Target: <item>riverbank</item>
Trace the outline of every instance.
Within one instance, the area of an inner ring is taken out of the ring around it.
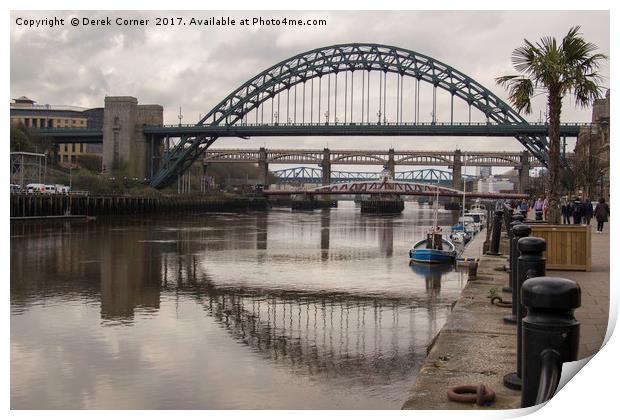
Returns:
[[[432,344],[415,384],[402,409],[482,409],[473,403],[461,403],[450,401],[446,396],[448,388],[460,385],[477,385],[482,383],[496,392],[496,401],[484,409],[514,409],[520,407],[520,392],[510,390],[503,385],[503,375],[516,371],[516,326],[504,323],[503,316],[508,315],[512,309],[490,305],[489,292],[493,289],[500,291],[508,282],[508,274],[502,269],[507,263],[507,239],[503,237],[500,250],[504,256],[496,257],[485,255],[480,258],[477,279],[466,284],[447,321]],[[596,234],[591,226],[593,258],[591,272],[571,271],[549,271],[549,275],[571,279],[579,283],[582,294],[582,306],[575,311],[575,316],[581,325],[579,359],[593,355],[601,348],[607,328],[609,312],[609,228],[602,234]],[[506,294],[502,295],[507,300],[512,299]]]
[[[12,221],[16,218],[38,218],[54,216],[65,216],[69,214],[87,216],[136,214],[147,213],[160,213],[174,211],[235,211],[262,210],[268,207],[268,202],[264,197],[256,196],[249,197],[233,196],[185,196],[181,195],[161,196],[121,196],[55,195],[21,194],[11,194],[10,201],[10,214]]]
[[[503,323],[503,317],[511,310],[490,304],[489,293],[491,289],[501,290],[507,283],[507,274],[501,269],[506,263],[506,258],[483,255],[479,261],[478,274],[476,280],[468,282],[457,300],[447,321],[432,345],[415,384],[402,409],[474,409],[481,408],[472,403],[458,403],[449,400],[446,395],[449,388],[453,386],[482,383],[496,392],[496,401],[488,408],[497,409],[517,408],[520,403],[520,393],[505,388],[502,383],[503,376],[516,370],[516,327]]]

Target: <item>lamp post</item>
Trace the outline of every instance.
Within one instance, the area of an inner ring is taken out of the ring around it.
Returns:
[[[71,215],[72,203],[72,197],[71,193],[72,185],[72,166],[73,166],[72,162],[69,162],[69,189],[67,193],[68,193],[69,197],[68,214]]]

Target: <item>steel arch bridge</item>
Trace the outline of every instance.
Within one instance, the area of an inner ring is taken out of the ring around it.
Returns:
[[[270,126],[264,123],[264,103],[271,101],[271,126],[279,125],[281,92],[286,92],[286,123],[291,124],[289,102],[291,89],[294,89],[295,103],[293,114],[297,121],[297,86],[301,85],[304,98],[302,109],[304,116],[306,104],[305,96],[307,81],[312,85],[310,125],[314,117],[314,80],[320,85],[323,77],[327,76],[328,91],[327,98],[326,125],[333,117],[333,124],[338,127],[338,74],[345,74],[344,105],[344,124],[347,124],[347,117],[350,112],[349,128],[355,124],[353,120],[354,72],[362,73],[361,90],[361,124],[370,124],[371,73],[379,73],[379,108],[377,126],[386,123],[387,95],[387,73],[397,75],[396,104],[396,125],[392,125],[392,132],[399,133],[399,127],[407,126],[403,119],[403,78],[414,80],[414,125],[420,122],[420,81],[431,85],[433,94],[432,125],[436,123],[436,109],[437,88],[450,93],[450,120],[453,124],[454,97],[465,102],[469,108],[470,124],[472,107],[480,111],[489,123],[501,125],[523,127],[525,131],[516,131],[515,137],[544,165],[548,159],[548,143],[546,137],[526,133],[530,124],[513,109],[489,90],[465,74],[431,57],[407,49],[386,45],[353,43],[323,47],[299,54],[275,65],[260,73],[237,88],[206,114],[194,127],[209,127],[217,130],[203,134],[195,129],[187,131],[189,135],[181,135],[180,140],[161,160],[158,170],[151,179],[151,183],[156,189],[169,185],[210,147],[218,137],[226,135],[231,128],[248,124],[248,115],[255,110],[257,125],[260,117],[261,125]],[[358,130],[329,128],[320,130],[323,135],[359,135]],[[351,106],[348,111],[348,74],[351,73]],[[373,130],[365,135],[389,135],[391,131]],[[317,120],[320,124],[321,97],[319,88]],[[302,129],[287,135],[305,135]],[[331,85],[333,75],[334,82],[332,109]],[[276,100],[278,105],[278,113],[273,112]],[[229,135],[238,135],[233,130]]]
[[[322,183],[323,168],[301,167],[295,167],[272,171],[280,183],[290,184],[309,183]],[[452,185],[452,172],[438,169],[430,169],[426,169],[396,172],[394,178],[396,181],[411,182],[423,182],[435,184],[439,183]],[[360,181],[369,181],[379,179],[381,172],[363,171],[330,171],[330,178],[333,183]],[[463,175],[463,179],[474,179],[475,177],[468,175]]]

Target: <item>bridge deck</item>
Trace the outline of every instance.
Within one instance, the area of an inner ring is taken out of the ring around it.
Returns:
[[[485,123],[386,123],[380,124],[372,123],[324,124],[297,123],[293,124],[253,124],[219,125],[215,126],[207,125],[144,126],[144,133],[166,136],[196,136],[205,135],[211,137],[244,137],[265,136],[269,137],[288,136],[383,136],[387,135],[398,136],[482,136],[503,137],[528,136],[547,136],[549,128],[547,124],[507,124]],[[578,135],[580,128],[588,124],[571,123],[561,125],[560,131],[561,136],[574,137]]]
[[[501,137],[532,136],[548,136],[548,124],[532,124],[462,123],[346,123],[315,124],[309,123],[292,123],[290,124],[246,124],[222,125],[144,125],[143,133],[160,137],[202,136],[213,137],[269,137],[292,136],[418,136],[478,136]],[[103,137],[102,129],[84,128],[48,128],[37,130],[41,135],[55,139],[62,139],[63,143],[80,142],[101,142]],[[587,127],[588,123],[565,123],[560,126],[560,135],[566,137],[576,137],[582,127]]]

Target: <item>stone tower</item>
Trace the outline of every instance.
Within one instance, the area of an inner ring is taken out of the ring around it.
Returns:
[[[163,124],[163,107],[159,105],[139,105],[136,98],[129,96],[105,97],[103,131],[103,171],[108,173],[118,170],[126,170],[127,176],[143,180],[148,177],[148,170],[149,166],[148,155],[149,146],[142,129],[143,125],[148,124],[156,125]]]

